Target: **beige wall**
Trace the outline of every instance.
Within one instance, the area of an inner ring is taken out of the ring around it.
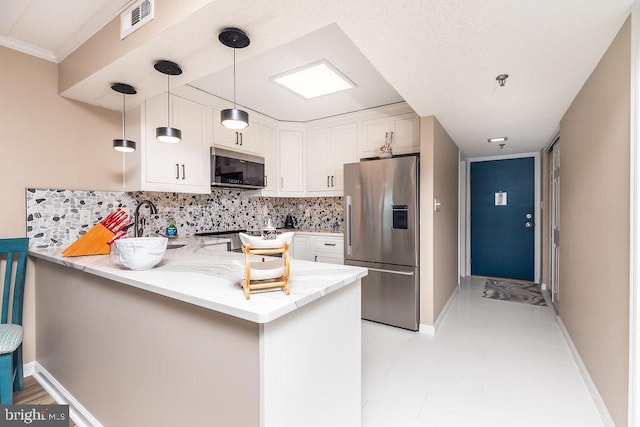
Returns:
[[[94,416],[105,426],[260,426],[260,346],[259,333],[261,325],[112,281],[46,261],[37,260],[37,360],[50,373]]]
[[[116,190],[121,186],[121,155],[112,150],[110,141],[120,135],[120,117],[119,113],[58,97],[58,73],[56,64],[0,46],[0,80],[2,87],[0,124],[3,134],[2,146],[3,154],[0,158],[0,170],[4,171],[3,199],[5,203],[0,228],[0,237],[13,237],[26,235],[25,187]],[[34,328],[34,300],[33,273],[34,265],[30,262],[28,266],[27,284],[25,292],[24,322],[25,330],[24,357],[26,362],[34,360],[35,351]]]
[[[433,325],[458,284],[458,205],[459,151],[457,146],[434,116],[421,118],[420,189],[420,210],[421,264],[420,273],[421,277],[420,296],[420,324]],[[438,199],[441,203],[440,211],[434,212],[434,199]]]
[[[561,170],[560,257],[560,315],[617,426],[627,426],[629,323],[629,189],[630,57],[631,49],[630,20],[627,21],[569,108],[561,122],[560,134],[562,146]]]

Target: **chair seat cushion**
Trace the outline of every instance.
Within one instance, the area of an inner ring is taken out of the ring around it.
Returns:
[[[23,333],[23,328],[21,325],[7,324],[0,324],[0,354],[10,353],[16,350],[18,346],[22,343]]]

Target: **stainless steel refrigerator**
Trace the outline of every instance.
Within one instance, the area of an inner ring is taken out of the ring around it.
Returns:
[[[412,330],[418,330],[419,320],[419,213],[418,190],[419,168],[417,155],[383,159],[369,160],[344,165],[345,213],[345,264],[369,268],[369,274],[362,281],[362,318]]]

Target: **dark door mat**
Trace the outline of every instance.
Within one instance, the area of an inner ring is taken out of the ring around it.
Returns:
[[[539,284],[531,283],[514,283],[506,281],[487,279],[482,296],[488,298],[507,301],[526,303],[541,306],[547,306]]]

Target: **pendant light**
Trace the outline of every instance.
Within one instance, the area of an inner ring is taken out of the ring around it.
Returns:
[[[170,76],[174,76],[182,74],[181,68],[176,64],[170,61],[162,60],[155,63],[154,68],[160,72],[167,75],[167,119],[168,125],[165,127],[156,127],[156,137],[160,142],[169,143],[176,143],[181,141],[181,130],[176,128],[171,127],[170,100],[170,93],[169,82]]]
[[[126,104],[125,100],[127,95],[133,95],[137,93],[137,92],[133,86],[123,83],[114,83],[111,87],[111,89],[123,95],[122,122],[122,139],[113,139],[113,149],[117,151],[124,152],[132,152],[136,150],[136,145],[135,141],[127,140],[125,136],[125,127],[126,123],[125,118]]]
[[[233,48],[234,55],[233,62],[233,109],[226,109],[221,111],[221,124],[225,127],[237,130],[246,128],[249,124],[249,117],[247,112],[236,108],[236,49],[245,47],[250,44],[250,40],[244,31],[237,28],[226,28],[219,33],[219,41],[225,46]]]

